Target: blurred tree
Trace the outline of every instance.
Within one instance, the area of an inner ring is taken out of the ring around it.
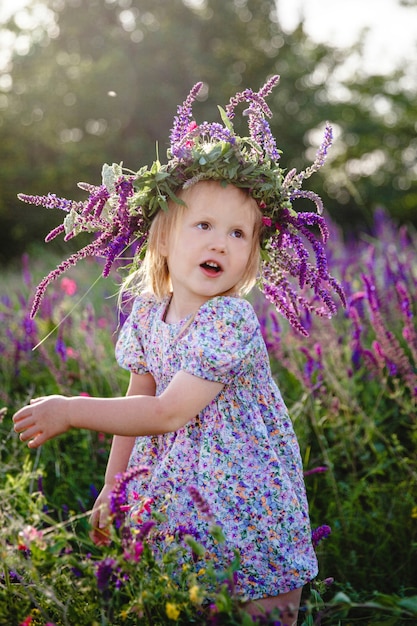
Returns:
[[[281,32],[274,0],[59,0],[28,0],[28,8],[18,12],[3,27],[3,33],[15,34],[17,48],[9,64],[0,72],[0,140],[2,148],[0,163],[0,262],[21,254],[30,239],[41,239],[63,216],[18,203],[16,192],[45,194],[50,191],[71,197],[84,197],[75,186],[77,181],[99,182],[102,162],[122,161],[132,169],[154,160],[157,141],[161,158],[165,156],[168,135],[176,109],[194,83],[202,79],[208,89],[195,111],[198,121],[217,117],[216,103],[226,103],[236,90],[248,86],[257,89],[271,73],[281,74],[281,83],[269,100],[274,113],[272,129],[283,152],[282,167],[304,167],[314,155],[311,145],[317,146],[322,138],[318,132],[328,118],[334,125],[337,137],[330,163],[310,185],[323,196],[333,217],[350,228],[364,227],[375,206],[382,204],[400,220],[416,220],[415,156],[416,147],[413,111],[416,87],[406,80],[403,70],[389,77],[354,76],[350,81],[337,78],[349,55],[362,53],[360,41],[353,49],[341,50],[311,42],[301,24],[290,36]]]
[[[328,189],[331,196],[348,206],[357,206],[360,211],[364,207],[371,209],[378,206],[385,206],[394,218],[400,222],[410,221],[417,225],[417,143],[415,105],[417,86],[414,78],[399,70],[388,76],[356,76],[345,82],[338,106],[340,113],[336,121],[341,133],[340,139],[341,149],[329,171]]]

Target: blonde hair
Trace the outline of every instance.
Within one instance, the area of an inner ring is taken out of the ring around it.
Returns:
[[[182,206],[169,199],[167,211],[160,210],[155,217],[150,228],[145,257],[138,270],[134,271],[124,282],[121,289],[122,294],[127,293],[134,297],[143,291],[154,294],[158,299],[162,299],[173,291],[166,257],[161,251],[162,247],[176,229],[178,224],[187,210],[186,199],[195,186],[205,184],[222,184],[218,181],[200,181],[176,194],[181,199],[186,203]],[[250,195],[248,190],[236,187],[246,199],[250,199],[256,215],[251,248],[248,264],[240,282],[236,287],[239,295],[245,295],[251,290],[255,283],[260,270],[261,235],[263,226],[262,214],[256,202]]]

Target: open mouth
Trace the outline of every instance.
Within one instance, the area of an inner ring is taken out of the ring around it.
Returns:
[[[208,261],[203,263],[199,266],[201,267],[207,272],[211,274],[215,275],[222,271],[222,270],[221,266],[213,261]]]

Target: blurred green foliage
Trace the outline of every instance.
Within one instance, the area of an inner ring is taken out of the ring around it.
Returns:
[[[347,59],[361,54],[361,41],[349,50],[338,49],[309,40],[302,23],[289,35],[281,31],[274,0],[170,0],[28,0],[28,5],[0,27],[0,35],[14,36],[18,46],[9,63],[0,68],[0,264],[19,256],[31,240],[41,240],[62,216],[22,204],[15,198],[18,192],[41,194],[51,193],[78,198],[77,181],[99,183],[102,162],[122,162],[133,170],[154,160],[157,142],[163,159],[176,106],[182,102],[195,82],[203,80],[207,88],[206,98],[194,109],[199,121],[217,119],[216,103],[225,104],[236,91],[249,86],[256,89],[273,73],[281,74],[281,83],[269,101],[274,114],[271,127],[281,149],[283,168],[305,167],[321,139],[314,130],[321,129],[327,119],[335,126],[336,144],[330,154],[330,163],[313,182],[314,190],[322,194],[329,212],[349,232],[369,227],[374,207],[382,205],[400,221],[417,221],[415,113],[416,86],[411,67],[402,67],[390,75],[370,76],[360,72],[340,74]]]

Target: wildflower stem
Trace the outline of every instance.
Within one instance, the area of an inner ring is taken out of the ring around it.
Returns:
[[[59,329],[59,328],[65,321],[67,319],[71,316],[74,311],[81,303],[93,289],[102,277],[101,273],[97,278],[77,301],[73,306],[59,322],[60,323],[56,324],[48,334],[31,349],[34,351],[40,347],[55,331]]]

